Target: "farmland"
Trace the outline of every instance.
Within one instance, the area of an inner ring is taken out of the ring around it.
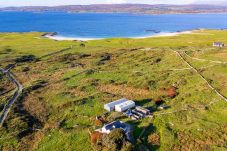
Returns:
[[[135,150],[139,150],[144,146],[152,150],[223,150],[227,149],[227,103],[217,92],[226,98],[227,94],[227,47],[221,48],[212,47],[213,41],[219,41],[227,43],[227,30],[197,30],[192,33],[169,37],[157,37],[142,39],[122,39],[118,38],[89,41],[85,42],[77,41],[56,41],[43,38],[41,33],[34,32],[28,33],[0,33],[0,67],[6,69],[9,64],[16,64],[11,71],[24,87],[22,95],[14,104],[0,130],[0,150],[62,150],[89,151],[93,148],[89,133],[93,131],[98,127],[95,122],[95,117],[106,112],[103,108],[104,104],[123,97],[134,100],[138,105],[149,108],[153,111],[154,119],[148,118],[137,121],[133,121],[116,113],[111,113],[106,120],[111,121],[118,119],[128,122],[134,126],[134,135],[136,142]],[[7,101],[13,93],[15,87],[4,75],[0,73],[0,111],[2,111]],[[165,110],[158,110],[157,100],[162,101],[163,105],[170,106]],[[173,97],[169,91],[172,87],[176,88],[176,93]]]

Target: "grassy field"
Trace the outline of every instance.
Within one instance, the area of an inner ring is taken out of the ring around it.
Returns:
[[[84,42],[76,41],[56,41],[43,38],[41,33],[8,33],[0,34],[0,67],[4,68],[9,64],[18,62],[12,71],[25,88],[22,97],[14,105],[8,117],[0,130],[0,150],[61,150],[88,151],[92,150],[89,133],[95,129],[95,117],[106,112],[103,108],[103,104],[123,97],[134,100],[139,105],[150,108],[154,111],[154,119],[146,118],[135,122],[125,117],[119,116],[115,113],[111,113],[108,117],[109,121],[120,119],[134,125],[134,136],[136,140],[136,150],[140,149],[142,144],[151,150],[159,150],[163,151],[172,150],[196,150],[200,151],[217,150],[227,150],[227,103],[209,87],[207,83],[202,79],[201,75],[219,92],[227,98],[227,48],[215,48],[211,46],[214,41],[221,41],[227,43],[227,31],[203,30],[193,31],[193,33],[170,37],[158,37],[143,39],[108,39]],[[0,97],[0,110],[13,92],[13,87],[4,75],[0,75],[0,87],[2,91],[11,90]],[[157,110],[156,100],[162,100],[164,104],[171,107],[165,110]],[[177,87],[177,97],[168,97],[168,88]],[[28,61],[18,61],[19,58],[33,54],[35,59]],[[186,62],[179,57],[176,52],[180,53],[182,57],[198,71],[198,73],[191,69]],[[157,137],[158,143],[153,141]],[[140,134],[145,129],[143,135]]]

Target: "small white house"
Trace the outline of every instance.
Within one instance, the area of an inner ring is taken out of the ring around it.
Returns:
[[[215,47],[220,47],[220,48],[225,46],[226,45],[222,42],[214,42],[213,45]]]
[[[100,132],[103,133],[108,134],[114,129],[120,129],[124,130],[125,133],[127,133],[129,129],[127,125],[128,124],[123,123],[125,122],[119,121],[115,121],[113,122],[108,124],[102,127]]]
[[[115,105],[121,104],[122,103],[128,101],[127,99],[123,98],[118,100],[117,100],[113,102],[111,102],[109,103],[104,105],[104,109],[105,109],[110,112],[111,110],[112,112],[115,108]]]
[[[123,112],[134,107],[135,107],[135,102],[131,100],[129,100],[120,104],[115,105],[115,111],[119,112]]]

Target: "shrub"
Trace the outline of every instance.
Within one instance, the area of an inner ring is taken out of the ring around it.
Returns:
[[[101,140],[102,136],[102,133],[98,132],[93,132],[91,135],[91,141],[94,145],[95,144],[100,140]]]
[[[126,136],[123,130],[121,129],[115,129],[111,131],[110,134],[104,136],[103,141],[103,145],[108,148],[108,150],[114,151],[118,150],[122,150],[121,149],[123,145],[126,140]]]
[[[100,60],[101,62],[110,60],[111,59],[111,55],[109,54],[106,54],[102,55]]]
[[[175,87],[169,87],[171,88],[167,89],[167,96],[171,98],[174,98],[177,94],[177,88]]]
[[[103,124],[103,122],[101,120],[97,119],[95,121],[95,125],[98,126],[102,126]]]
[[[85,47],[85,45],[86,44],[82,43],[81,42],[80,47]]]
[[[90,69],[86,71],[86,75],[90,75],[96,72],[94,71],[96,70]]]
[[[158,134],[154,133],[148,136],[148,143],[154,146],[159,146],[160,144],[160,136]]]
[[[88,54],[83,54],[83,53],[79,55],[79,58],[83,59],[82,58],[90,57],[92,55]]]
[[[2,80],[4,75],[0,72],[0,80]]]
[[[149,89],[154,90],[157,88],[157,84],[156,81],[152,80],[151,79],[148,83]]]
[[[100,59],[100,60],[96,62],[96,65],[99,65],[97,66],[105,64],[105,62],[109,61],[109,59],[110,61],[112,56],[109,54],[103,54]]]
[[[155,61],[155,63],[159,63],[161,60],[161,58],[157,58]]]
[[[121,150],[122,151],[133,151],[134,147],[130,142],[126,142],[123,146]]]
[[[37,60],[37,58],[33,55],[25,55],[23,56],[22,56],[16,59],[15,61],[18,63],[29,62]]]
[[[124,131],[121,129],[114,129],[108,134],[101,134],[98,132],[94,132],[91,136],[91,142],[92,142],[94,146],[93,146],[95,150],[100,151],[104,150],[113,151],[132,151],[133,149],[133,145],[128,141]]]
[[[155,100],[154,100],[156,105],[158,105],[158,106],[163,104],[164,103],[166,102],[164,101],[160,98],[159,98]]]
[[[22,70],[22,72],[26,72],[30,70],[30,68],[28,67],[24,67]]]
[[[46,86],[47,86],[48,82],[45,80],[40,79],[40,80],[35,81],[31,86],[27,88],[27,91],[32,91],[40,89],[38,88],[42,88]]]

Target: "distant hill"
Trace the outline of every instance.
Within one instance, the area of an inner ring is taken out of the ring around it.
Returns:
[[[33,11],[37,12],[50,11],[56,11],[77,12],[93,12],[110,13],[115,12],[134,13],[155,14],[171,14],[192,13],[227,13],[227,6],[223,5],[223,6],[212,5],[204,4],[182,5],[156,5],[136,4],[100,4],[98,5],[78,5],[58,6],[51,7],[43,6],[34,6],[18,7],[14,7],[0,8],[0,11]]]
[[[202,5],[206,4],[207,5],[214,5],[223,6],[227,6],[227,2],[222,0],[223,1],[200,1],[193,3],[195,4],[199,5],[198,4]]]

